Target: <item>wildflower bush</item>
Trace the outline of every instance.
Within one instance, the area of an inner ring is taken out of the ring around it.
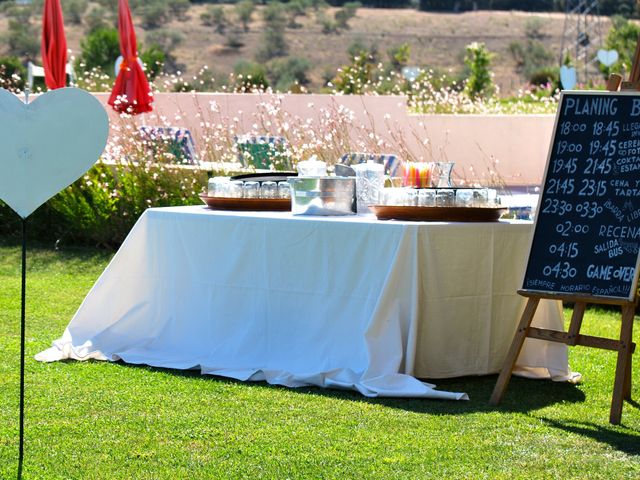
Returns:
[[[61,229],[65,240],[77,243],[86,243],[107,247],[117,247],[124,239],[141,214],[150,207],[197,204],[202,204],[197,195],[206,183],[206,173],[199,170],[172,168],[163,163],[135,162],[119,162],[111,165],[99,161],[87,174],[53,198],[49,203],[49,207],[59,219]]]

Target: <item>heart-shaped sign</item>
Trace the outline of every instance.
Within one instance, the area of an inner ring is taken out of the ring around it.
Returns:
[[[570,90],[574,88],[577,82],[577,78],[576,71],[575,67],[570,67],[563,65],[560,69],[560,79],[563,89]]]
[[[597,57],[600,62],[607,67],[612,65],[618,61],[619,56],[617,50],[604,50],[600,49],[597,53]]]
[[[26,104],[13,94],[0,88],[0,198],[24,219],[41,205],[84,174],[96,161],[102,153],[106,144],[109,130],[108,117],[101,103],[89,93],[76,88],[64,88],[50,91],[37,97],[34,101]]]

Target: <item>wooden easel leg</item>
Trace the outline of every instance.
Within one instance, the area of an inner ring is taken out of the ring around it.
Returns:
[[[494,406],[499,404],[503,397],[511,377],[514,366],[522,347],[540,299],[535,297],[529,298],[523,313],[515,335],[509,350],[502,369],[491,397],[489,403]]]
[[[615,425],[620,424],[624,397],[628,394],[630,395],[630,369],[632,336],[632,332],[635,309],[633,305],[626,305],[622,307],[622,320],[620,338],[620,346],[618,351],[618,355],[612,401],[610,413],[610,423]],[[626,392],[628,384],[629,392]]]
[[[624,384],[623,397],[626,400],[632,400],[631,394],[632,362],[632,356],[631,351],[627,358],[627,363],[625,380]]]

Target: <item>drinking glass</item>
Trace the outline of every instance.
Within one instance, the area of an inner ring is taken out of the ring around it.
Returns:
[[[431,207],[435,206],[435,191],[427,189],[418,189],[418,206]]]
[[[461,207],[470,207],[474,205],[474,189],[458,189],[456,192],[455,201],[455,205]]]
[[[281,181],[277,183],[278,191],[278,197],[283,199],[287,199],[291,198],[291,193],[290,184],[286,181]]]
[[[260,197],[266,199],[272,199],[278,197],[278,187],[276,182],[272,181],[263,181],[260,190]]]
[[[238,180],[230,182],[227,186],[226,193],[224,196],[231,198],[242,198],[243,194],[242,188],[243,186],[243,182]]]
[[[243,198],[259,198],[260,190],[260,186],[258,182],[254,181],[248,181],[244,183],[242,189],[243,194]]]
[[[455,199],[455,191],[452,189],[440,189],[436,191],[436,206],[445,206],[449,207],[454,205]]]

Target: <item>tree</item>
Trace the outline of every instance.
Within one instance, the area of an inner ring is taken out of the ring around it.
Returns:
[[[483,43],[474,42],[466,46],[466,53],[464,62],[470,72],[467,81],[465,89],[466,93],[472,98],[482,97],[486,95],[492,95],[494,88],[492,78],[492,74],[489,69],[491,58],[491,54]]]
[[[262,11],[265,28],[262,40],[262,48],[257,52],[256,59],[263,63],[273,58],[287,55],[288,47],[284,34],[285,33],[286,19],[284,12],[284,7],[279,3],[271,3]]]
[[[255,9],[255,4],[250,0],[242,0],[235,5],[235,10],[245,32],[249,32],[249,25],[252,19],[252,16]]]
[[[624,76],[631,71],[634,53],[640,34],[640,26],[639,26],[620,16],[612,17],[612,26],[605,40],[605,49],[614,50],[618,51],[619,59],[615,64],[609,67],[601,65],[601,70],[607,79],[609,74],[615,72],[620,73]]]

